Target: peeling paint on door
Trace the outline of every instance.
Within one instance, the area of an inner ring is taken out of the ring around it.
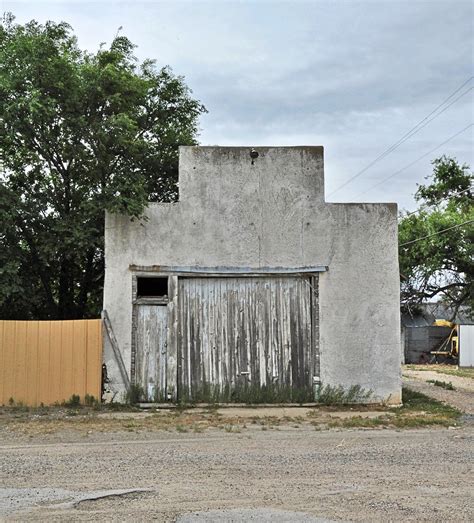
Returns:
[[[229,277],[179,278],[179,316],[179,366],[178,375],[180,395],[190,398],[204,385],[236,388],[247,385],[255,387],[286,387],[296,389],[311,389],[316,367],[316,360],[312,332],[312,311],[317,311],[317,293],[313,293],[308,277],[295,276],[291,277]]]
[[[136,343],[138,348],[136,358],[136,384],[143,388],[144,401],[159,401],[163,399],[166,393],[166,369],[167,347],[167,336],[168,314],[166,305],[138,305],[136,335],[137,339]]]

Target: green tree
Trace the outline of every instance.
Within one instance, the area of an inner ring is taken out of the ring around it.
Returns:
[[[1,172],[0,199],[0,318],[77,318],[97,316],[101,308],[103,272],[103,235],[105,210],[129,215],[133,219],[141,218],[148,201],[173,201],[177,194],[178,145],[196,145],[198,118],[206,110],[191,94],[183,79],[173,75],[169,68],[158,68],[149,60],[139,63],[133,55],[134,46],[126,37],[117,35],[108,49],[103,46],[94,55],[80,49],[70,27],[65,23],[48,23],[41,25],[34,21],[23,25],[15,24],[11,14],[4,17],[0,27],[0,150]]]
[[[415,195],[415,200],[421,205],[415,213],[402,213],[399,225],[401,287],[402,307],[407,308],[427,300],[440,299],[456,312],[461,305],[465,305],[474,311],[474,288],[473,284],[474,270],[474,236],[473,175],[468,165],[459,165],[455,159],[444,156],[433,161],[433,173],[429,178],[429,185],[420,185]]]

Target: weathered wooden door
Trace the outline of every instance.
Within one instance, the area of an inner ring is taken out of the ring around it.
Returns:
[[[167,342],[167,319],[168,317],[166,305],[138,305],[137,315],[136,336],[136,382],[143,390],[143,401],[162,401],[165,399],[166,387],[166,364]]]
[[[311,391],[315,369],[315,361],[312,339],[312,310],[317,296],[313,296],[307,281],[301,277],[206,277],[202,278],[184,278],[179,280],[179,333],[180,361],[179,380],[180,394],[193,398],[199,396],[202,386],[237,389],[243,386],[268,390],[275,386],[292,390]]]

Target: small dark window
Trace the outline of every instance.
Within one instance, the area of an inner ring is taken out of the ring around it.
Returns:
[[[137,298],[144,297],[164,297],[168,295],[168,277],[137,277]]]

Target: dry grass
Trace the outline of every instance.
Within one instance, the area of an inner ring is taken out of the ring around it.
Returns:
[[[259,416],[259,409],[249,409],[245,415],[233,415],[232,409],[226,409],[225,416],[216,408],[200,409],[180,409],[145,412],[126,407],[122,409],[103,407],[70,407],[28,408],[19,406],[0,408],[0,431],[31,437],[72,431],[78,434],[132,432],[136,433],[166,431],[200,433],[210,429],[219,429],[226,433],[238,433],[253,427],[262,430],[276,429],[283,427],[294,429],[312,425],[318,430],[333,428],[369,428],[388,427],[405,428],[438,425],[447,426],[456,424],[460,414],[457,410],[433,400],[422,394],[405,389],[403,394],[404,406],[393,410],[387,407],[361,406],[351,407],[320,407],[312,409],[304,416],[295,408],[294,415],[274,416]]]
[[[397,409],[393,409],[390,414],[384,413],[377,417],[367,418],[363,418],[359,416],[333,421],[329,424],[330,428],[338,427],[345,428],[359,427],[370,428],[383,427],[402,428],[416,428],[430,426],[454,426],[458,424],[461,413],[453,407],[449,406],[430,398],[425,395],[405,388],[403,391],[403,406]]]
[[[474,379],[474,368],[459,368],[453,365],[437,364],[432,365],[432,364],[417,365],[415,364],[407,364],[403,366],[405,369],[417,371],[432,371],[441,374],[450,375],[454,376],[467,378]]]

